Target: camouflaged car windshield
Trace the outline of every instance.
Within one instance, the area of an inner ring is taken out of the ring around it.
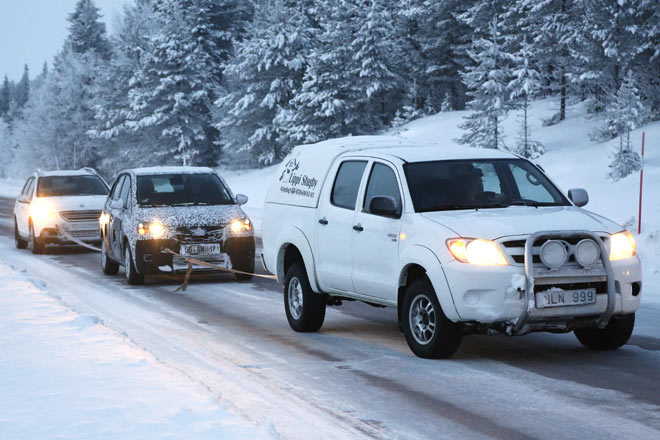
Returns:
[[[228,190],[219,178],[213,174],[160,174],[156,175],[137,176],[137,198],[140,206],[181,206],[233,204],[234,202]]]
[[[51,176],[41,177],[38,182],[37,189],[37,197],[43,197],[83,196],[107,195],[109,190],[105,183],[97,176],[93,175],[78,175],[76,176]]]
[[[536,166],[525,160],[519,159],[491,159],[489,160],[457,160],[409,163],[404,165],[405,173],[416,213],[417,212],[469,209],[503,208],[511,206],[570,206],[570,203]]]

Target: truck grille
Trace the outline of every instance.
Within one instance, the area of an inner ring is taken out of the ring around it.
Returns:
[[[89,210],[87,211],[64,211],[60,212],[60,216],[65,220],[71,222],[83,222],[98,221],[101,215],[101,210]]]
[[[223,241],[225,229],[224,225],[215,225],[213,226],[202,226],[182,227],[178,227],[175,232],[176,239],[181,243],[218,243]]]
[[[508,259],[510,264],[524,265],[525,261],[524,251],[525,247],[526,237],[508,237],[498,241]],[[561,239],[568,244],[569,252],[568,260],[564,266],[572,266],[579,267],[578,263],[575,261],[574,252],[575,245],[581,240],[589,237],[571,237],[570,239]],[[546,238],[535,241],[533,249],[533,262],[534,266],[543,266],[539,255],[541,246],[551,238]],[[604,243],[606,248],[609,249],[609,236],[604,235],[600,236]]]

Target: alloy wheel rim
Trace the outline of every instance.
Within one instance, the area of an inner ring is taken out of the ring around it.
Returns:
[[[303,304],[303,293],[301,284],[298,278],[294,277],[289,281],[288,292],[288,302],[289,310],[293,318],[296,320],[300,319],[302,314]]]
[[[409,324],[412,335],[416,342],[422,345],[428,345],[435,335],[437,325],[435,308],[431,300],[424,294],[419,294],[412,301],[409,313]]]

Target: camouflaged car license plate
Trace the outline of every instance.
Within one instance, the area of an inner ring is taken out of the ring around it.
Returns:
[[[186,245],[182,245],[180,250],[180,254],[184,256],[194,257],[211,255],[220,254],[220,244],[188,244]]]
[[[596,288],[586,288],[588,289],[570,290],[550,290],[536,293],[536,308],[544,308],[579,305],[587,305],[596,303]]]

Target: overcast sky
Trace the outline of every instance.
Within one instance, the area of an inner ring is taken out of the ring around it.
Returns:
[[[67,17],[73,10],[77,0],[0,0],[0,80],[6,74],[13,80],[18,81],[22,75],[24,63],[28,63],[31,79],[40,71],[45,60],[50,63],[55,54],[60,50],[68,32],[68,24]],[[112,30],[115,17],[122,9],[123,5],[133,0],[95,0],[96,5],[101,9],[102,19],[106,24],[108,31]]]

